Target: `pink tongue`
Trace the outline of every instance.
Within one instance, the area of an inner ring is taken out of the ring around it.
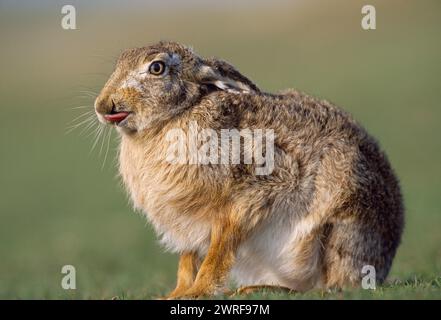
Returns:
[[[125,119],[129,114],[128,112],[118,112],[120,113],[112,114],[108,114],[104,115],[104,117],[107,121],[115,123],[118,123]]]

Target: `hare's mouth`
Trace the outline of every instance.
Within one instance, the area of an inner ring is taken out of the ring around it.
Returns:
[[[124,120],[129,116],[130,112],[122,110],[117,110],[117,106],[112,102],[112,108],[110,112],[103,115],[104,119],[110,123],[118,124]]]

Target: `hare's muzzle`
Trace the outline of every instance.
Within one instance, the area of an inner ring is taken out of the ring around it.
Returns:
[[[101,122],[113,123],[117,124],[123,121],[131,113],[123,110],[118,110],[113,98],[111,96],[101,95],[95,100],[95,110],[97,115]]]

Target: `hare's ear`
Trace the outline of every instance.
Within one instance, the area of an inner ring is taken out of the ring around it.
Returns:
[[[202,84],[215,86],[218,89],[235,93],[241,93],[260,92],[259,88],[247,78],[244,76],[231,65],[224,61],[216,59],[208,59],[200,66],[198,77],[198,81]]]

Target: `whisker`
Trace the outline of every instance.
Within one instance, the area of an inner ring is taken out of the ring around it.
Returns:
[[[69,133],[76,129],[82,127],[80,126],[84,126],[88,127],[90,123],[93,123],[95,121],[93,117],[88,117],[90,118],[85,119],[79,123],[77,124],[75,124],[66,128],[66,133]]]
[[[97,96],[93,96],[84,94],[78,94],[74,97],[82,99],[95,99],[96,97]]]
[[[99,151],[99,156],[104,155],[103,161],[101,165],[101,171],[105,168],[109,154],[112,135],[112,128],[98,121],[93,106],[89,105],[82,105],[74,107],[68,109],[73,110],[80,110],[87,109],[69,122],[66,129],[66,134],[80,128],[79,136],[92,137],[92,144],[89,155],[96,149],[98,144],[100,144]],[[97,93],[87,90],[80,90],[87,97],[95,97]]]
[[[79,127],[82,125],[86,124],[91,121],[94,121],[94,116],[89,115],[87,118],[78,123],[67,127],[66,129],[70,132]]]
[[[80,90],[83,90],[87,92],[97,93],[97,91],[93,90],[93,87],[83,85],[80,85],[76,87]]]
[[[90,155],[92,152],[95,148],[99,140],[101,134],[103,130],[103,125],[100,124],[96,132],[93,144],[91,149],[89,153]]]
[[[103,162],[101,169],[102,171],[104,167],[106,162],[107,157],[109,150],[110,144],[110,140],[112,132],[112,130],[111,128],[108,132],[107,139],[107,146]]]
[[[96,87],[88,85],[80,84],[82,85],[76,85],[75,88],[84,89],[92,89]]]
[[[86,135],[85,137],[89,137],[89,136],[93,135],[95,136],[100,128],[101,127],[101,123],[97,122],[97,127],[96,125],[95,130],[93,130]]]
[[[79,90],[78,92],[88,95],[92,97],[96,97],[98,94],[97,92],[86,90]]]
[[[108,131],[108,127],[105,127],[103,137],[101,143],[100,149],[99,151],[99,155],[101,156],[103,149],[106,136]]]
[[[80,106],[69,108],[65,109],[67,110],[71,110],[82,109],[88,108],[93,109],[93,106],[83,105],[84,106]]]
[[[89,111],[85,112],[73,119],[69,122],[67,123],[70,124],[84,117],[85,116],[89,116],[91,115],[93,111]]]
[[[95,117],[93,121],[90,121],[90,123],[86,125],[80,133],[80,136],[86,133],[87,133],[87,131],[91,129],[96,123],[96,119]]]

